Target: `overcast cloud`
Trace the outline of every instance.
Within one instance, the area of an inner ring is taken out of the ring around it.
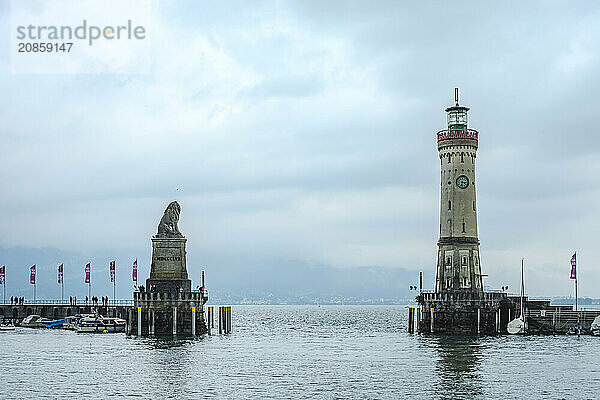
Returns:
[[[600,111],[600,4],[593,2],[346,2],[322,1],[240,2],[158,1],[148,37],[152,45],[151,74],[46,75],[12,74],[10,67],[10,3],[0,2],[0,88],[1,148],[0,247],[48,248],[80,253],[119,252],[149,258],[151,237],[166,205],[175,198],[182,206],[180,229],[187,236],[190,256],[199,265],[208,254],[218,272],[220,257],[259,258],[275,264],[282,259],[341,268],[371,266],[424,270],[430,285],[435,269],[439,206],[439,165],[434,133],[446,126],[444,108],[451,104],[454,86],[461,87],[461,103],[470,106],[470,126],[480,131],[480,146],[477,158],[479,227],[483,267],[489,287],[518,286],[520,259],[525,256],[531,295],[570,295],[573,287],[568,279],[570,255],[577,249],[580,262],[580,294],[599,298],[600,256],[596,251],[600,222],[600,154],[596,122]]]

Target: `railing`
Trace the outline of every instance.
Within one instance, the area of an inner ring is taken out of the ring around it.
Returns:
[[[466,292],[445,292],[439,293],[427,291],[429,292],[422,291],[421,296],[424,301],[443,301],[441,302],[449,301],[455,302],[468,301],[498,301],[507,297],[506,293],[501,291],[496,291],[492,292],[488,291],[480,293]]]
[[[137,291],[139,292],[134,292],[134,299],[138,300],[149,301],[159,300],[180,301],[184,301],[188,300],[199,301],[203,299],[207,299],[208,291],[201,291],[181,292],[177,293],[165,292],[141,292]]]
[[[580,326],[585,330],[590,329],[593,321],[600,314],[600,310],[568,310],[554,309],[532,310],[526,309],[525,313],[530,329],[535,323],[534,331],[559,332],[566,332]]]
[[[12,306],[21,305],[52,305],[75,306],[98,306],[102,307],[121,306],[133,306],[133,300],[125,299],[109,300],[108,304],[104,306],[101,301],[94,304],[90,301],[86,303],[85,300],[77,299],[77,304],[73,303],[68,300],[52,299],[36,299],[35,301],[32,299],[26,299],[22,302],[15,303],[14,301],[11,305],[10,299],[4,302],[0,301],[1,305],[7,306],[14,305]]]
[[[437,132],[437,142],[444,140],[453,139],[467,139],[478,140],[478,131],[471,129],[467,129],[465,130],[442,130]]]

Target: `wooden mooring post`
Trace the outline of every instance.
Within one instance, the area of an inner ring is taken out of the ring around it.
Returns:
[[[218,308],[218,333],[221,334],[223,333],[223,308],[224,307],[220,306]]]
[[[408,331],[409,333],[413,333],[414,331],[414,313],[415,309],[411,307],[409,307],[408,324]]]
[[[211,329],[214,328],[214,308],[213,306],[209,306],[207,309],[207,324],[208,334],[211,335]]]
[[[499,308],[496,312],[496,333],[499,333],[500,331],[500,310]]]
[[[141,336],[142,334],[142,316],[141,307],[138,307],[137,312],[137,328],[138,334],[136,335]]]
[[[192,306],[192,311],[191,332],[192,336],[195,336],[196,334],[196,307],[194,306]]]
[[[173,307],[173,335],[177,335],[177,307]]]
[[[232,309],[230,305],[228,308],[228,318],[227,333],[231,333],[232,321]]]
[[[231,333],[231,306],[220,306],[218,316],[218,330],[219,334],[226,334]]]
[[[430,309],[430,333],[433,333],[434,331],[434,309],[432,306]]]

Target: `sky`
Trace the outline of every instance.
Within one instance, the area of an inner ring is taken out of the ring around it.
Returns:
[[[0,248],[18,252],[30,263],[10,267],[26,271],[40,248],[92,256],[107,262],[117,253],[125,259],[150,259],[150,239],[167,204],[176,199],[182,206],[180,230],[188,239],[188,264],[208,269],[214,275],[227,275],[234,265],[262,265],[271,268],[313,265],[336,268],[375,267],[425,272],[425,285],[433,288],[439,213],[439,168],[435,132],[446,127],[444,108],[452,104],[454,87],[460,87],[461,103],[471,107],[469,125],[480,132],[477,162],[478,226],[486,288],[519,287],[521,257],[525,259],[527,287],[531,296],[569,296],[572,292],[569,258],[578,251],[580,295],[599,298],[600,256],[595,250],[600,224],[600,150],[595,119],[600,108],[600,4],[593,2],[483,2],[161,1],[153,2],[152,24],[147,29],[150,57],[148,71],[142,73],[38,74],[14,73],[11,69],[10,1],[0,3],[0,147],[2,154],[0,205]]]

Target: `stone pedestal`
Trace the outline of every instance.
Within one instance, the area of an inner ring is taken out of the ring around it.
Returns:
[[[187,239],[185,237],[165,238],[156,236],[152,238],[152,261],[150,274],[150,278],[146,280],[146,289],[150,292],[170,293],[191,292],[191,280],[189,280],[186,265],[186,252],[185,248]]]

